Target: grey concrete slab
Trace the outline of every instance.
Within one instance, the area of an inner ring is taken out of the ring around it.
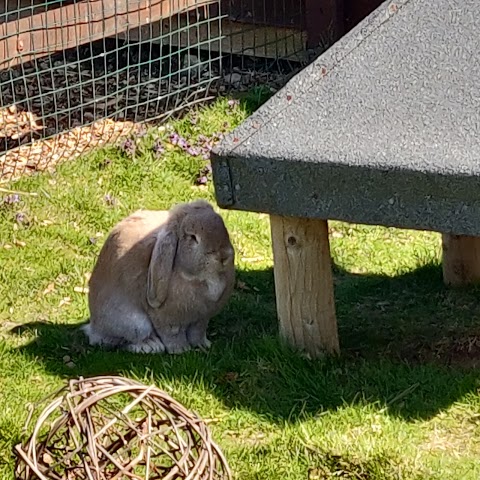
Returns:
[[[361,23],[300,73],[221,143],[213,152],[212,164],[217,200],[220,207],[303,217],[334,219],[362,223],[441,231],[449,233],[480,235],[480,16],[476,0],[401,0],[385,2]]]

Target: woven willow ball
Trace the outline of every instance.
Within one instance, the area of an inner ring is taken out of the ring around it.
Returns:
[[[20,480],[38,479],[43,480],[109,480],[132,479],[139,480],[168,479],[211,480],[232,479],[226,460],[217,445],[212,441],[209,430],[204,422],[168,395],[157,388],[119,377],[104,376],[70,381],[41,412],[30,437],[26,442],[15,447],[17,457],[16,478]]]

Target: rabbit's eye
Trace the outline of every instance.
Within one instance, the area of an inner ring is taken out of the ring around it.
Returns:
[[[198,240],[196,235],[194,234],[190,234],[189,237],[193,242],[198,243]]]

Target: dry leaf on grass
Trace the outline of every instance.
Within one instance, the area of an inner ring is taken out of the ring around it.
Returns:
[[[83,293],[88,294],[89,290],[88,288],[84,287],[74,287],[74,291],[78,293]]]
[[[66,297],[62,299],[59,304],[59,307],[61,307],[65,305],[69,305],[71,303],[71,299],[70,297]]]
[[[258,256],[254,257],[242,257],[241,260],[242,261],[246,263],[257,263],[263,261],[264,261],[265,257],[261,256]]]
[[[53,282],[51,282],[42,293],[44,295],[46,295],[53,292],[55,289],[55,283]]]
[[[240,290],[250,291],[250,287],[247,286],[246,283],[240,280],[239,279],[236,283],[236,288]]]

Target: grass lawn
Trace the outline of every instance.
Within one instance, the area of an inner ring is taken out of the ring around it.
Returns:
[[[87,296],[83,290],[105,236],[117,221],[137,208],[162,209],[178,202],[201,197],[214,201],[213,185],[196,186],[196,178],[205,161],[168,142],[170,129],[154,131],[139,139],[134,155],[131,148],[108,148],[74,162],[63,164],[55,173],[22,179],[8,188],[38,194],[9,197],[0,207],[0,479],[13,479],[12,446],[19,441],[27,412],[26,403],[38,400],[71,377],[104,374],[118,374],[156,384],[205,418],[213,419],[211,430],[227,457],[236,479],[430,479],[471,480],[480,478],[480,399],[479,395],[480,325],[479,289],[448,290],[441,283],[439,234],[335,223],[330,223],[342,357],[313,362],[283,347],[278,341],[268,216],[222,211],[237,252],[238,287],[228,307],[210,324],[209,334],[214,343],[209,353],[193,352],[177,357],[107,352],[87,345],[77,326],[88,319]],[[253,97],[239,105],[224,100],[171,125],[176,133],[195,140],[235,126],[248,115],[256,101]]]

